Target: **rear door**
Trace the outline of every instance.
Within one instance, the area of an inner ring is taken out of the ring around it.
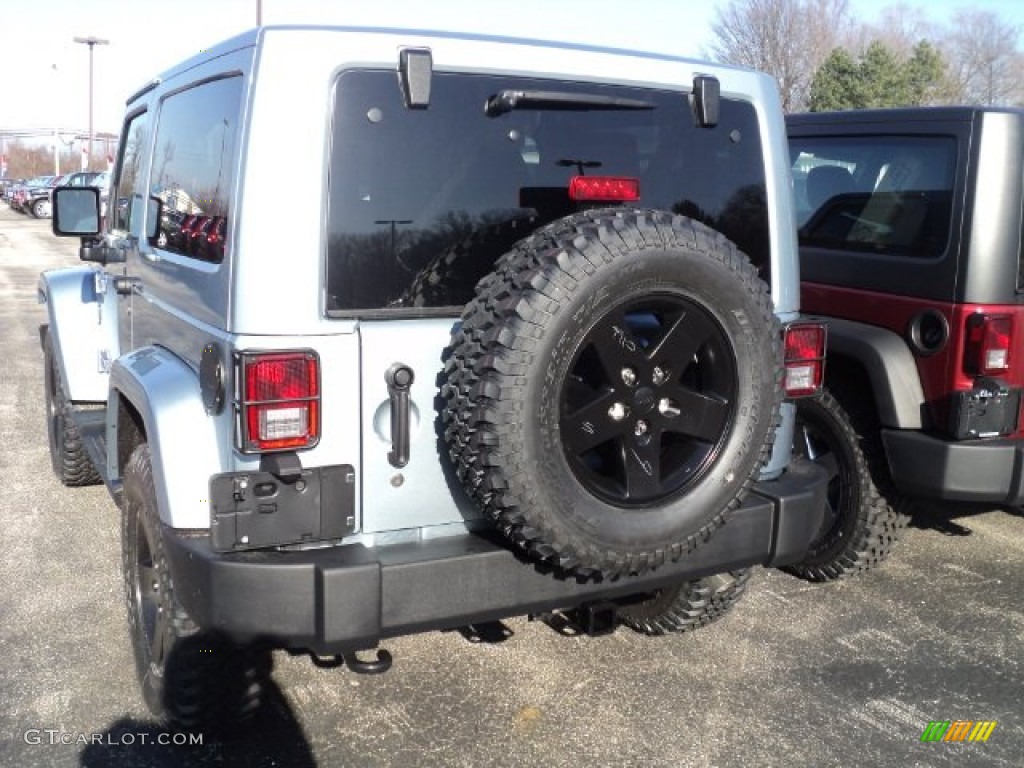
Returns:
[[[461,522],[478,514],[465,496],[449,462],[444,437],[442,389],[446,352],[464,306],[473,299],[475,283],[493,270],[496,261],[535,229],[581,209],[615,203],[581,203],[569,198],[570,180],[581,175],[637,178],[640,190],[639,206],[681,211],[699,217],[735,240],[766,274],[769,259],[763,164],[755,113],[750,104],[722,100],[722,124],[730,130],[697,129],[682,93],[528,78],[433,72],[428,109],[407,109],[394,70],[347,70],[337,79],[329,183],[326,307],[329,317],[358,319],[361,344],[362,521],[365,533]],[[385,378],[398,366],[413,373],[407,397]],[[403,429],[391,430],[393,412],[408,420],[408,460],[404,463]],[[514,104],[517,92],[543,94]],[[622,98],[643,106],[622,110]]]

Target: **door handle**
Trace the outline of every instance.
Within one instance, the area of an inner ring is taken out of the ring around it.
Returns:
[[[397,468],[403,468],[408,464],[410,451],[410,398],[409,391],[414,380],[414,372],[410,367],[402,363],[393,363],[384,375],[388,389],[391,417],[391,439],[392,447],[388,454],[388,463]]]

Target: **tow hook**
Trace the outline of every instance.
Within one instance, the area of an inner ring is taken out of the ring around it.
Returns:
[[[376,659],[369,661],[360,659],[355,652],[344,654],[322,656],[309,651],[311,662],[319,668],[328,669],[336,669],[346,665],[354,673],[364,675],[372,675],[383,674],[391,668],[393,661],[393,657],[386,649],[376,649]]]
[[[392,655],[386,649],[376,649],[376,659],[371,661],[364,660],[359,658],[356,653],[343,654],[342,658],[351,671],[357,674],[366,675],[376,675],[385,673],[391,668],[393,661]]]

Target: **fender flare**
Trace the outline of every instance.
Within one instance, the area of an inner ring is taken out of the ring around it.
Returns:
[[[925,400],[915,359],[905,340],[899,335],[887,329],[853,321],[834,318],[819,318],[828,324],[828,343],[827,356],[842,355],[860,363],[868,375],[878,411],[879,420],[882,427],[918,430],[922,428],[922,411]]]
[[[108,459],[112,477],[120,477],[120,467],[116,466],[119,425],[119,398],[124,398],[140,415],[152,456],[153,474],[160,518],[169,527],[191,529],[208,529],[210,524],[209,495],[209,476],[223,471],[217,421],[206,414],[202,401],[197,373],[181,359],[161,347],[150,346],[141,348],[117,360],[111,368],[108,416]]]
[[[71,402],[104,402],[108,392],[108,373],[104,369],[103,360],[115,360],[119,353],[116,301],[104,300],[103,294],[97,292],[97,275],[104,275],[103,271],[94,266],[81,266],[46,271],[40,274],[37,286],[37,301],[46,304],[50,337],[64,390]]]

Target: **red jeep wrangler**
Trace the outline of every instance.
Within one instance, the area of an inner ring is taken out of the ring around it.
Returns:
[[[1020,341],[1024,328],[1024,261],[1022,257],[1022,200],[1024,196],[1024,110],[964,107],[863,111],[793,115],[787,121],[801,250],[802,308],[828,319],[827,390],[820,399],[800,401],[794,447],[830,470],[829,513],[809,558],[792,570],[809,579],[827,580],[870,567],[885,557],[908,518],[902,501],[914,497],[1014,505],[1024,502],[1024,435],[1019,418],[1024,362]]]

